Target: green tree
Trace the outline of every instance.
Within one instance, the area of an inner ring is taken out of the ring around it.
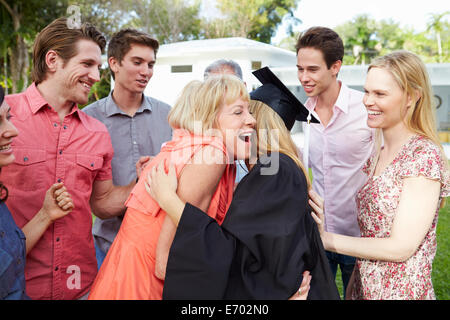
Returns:
[[[79,11],[81,22],[89,22],[95,25],[108,37],[130,20],[127,10],[127,6],[131,0],[57,0],[0,0],[0,24],[2,35],[2,43],[0,47],[1,74],[5,84],[10,79],[9,83],[13,93],[22,91],[30,83],[31,51],[34,40],[39,31],[55,19],[64,16],[69,17],[74,13],[68,11],[69,5],[75,5]]]
[[[435,34],[437,43],[438,53],[438,62],[441,63],[442,61],[443,52],[442,47],[442,40],[441,35],[444,30],[445,24],[443,20],[446,16],[450,14],[450,11],[447,11],[443,13],[433,13],[429,15],[429,23],[428,21],[427,31],[431,31]]]
[[[405,44],[406,40],[411,38],[414,34],[413,30],[406,28],[404,29],[400,28],[399,23],[391,19],[387,20],[382,20],[376,23],[376,39],[378,42],[375,47],[377,50],[379,55],[384,55],[395,50],[403,49]]]
[[[370,63],[373,58],[380,55],[384,55],[395,50],[405,49],[417,53],[426,63],[435,62],[436,58],[436,54],[433,50],[435,43],[430,30],[417,33],[411,27],[405,28],[401,28],[399,24],[392,19],[377,21],[365,14],[356,16],[352,20],[338,26],[334,29],[343,39],[345,49],[344,64],[348,65],[361,63],[365,64]],[[449,53],[450,51],[450,23],[446,21],[442,21],[441,33],[442,45],[442,62],[446,62],[450,61]],[[278,46],[290,50],[295,51],[295,45],[298,38],[299,34],[287,37],[279,42]]]
[[[218,30],[217,34],[213,34],[210,29],[204,29],[205,35],[208,38],[232,36],[243,37],[267,43],[269,43],[283,19],[287,19],[288,25],[288,30],[292,35],[292,26],[301,21],[295,17],[293,11],[297,7],[299,0],[226,0],[217,0],[217,6],[224,17],[210,21],[204,25],[207,27],[213,27],[212,31]]]
[[[68,5],[74,5],[80,8],[81,22],[88,22],[96,26],[104,35],[109,40],[114,33],[118,31],[123,27],[130,23],[130,22],[134,17],[134,13],[130,8],[132,5],[134,0],[70,0]]]
[[[302,32],[296,31],[298,32],[294,32],[291,36],[286,37],[279,41],[280,42],[277,44],[275,45],[281,48],[295,52],[296,52],[296,47],[297,41],[301,33]]]
[[[157,38],[160,43],[169,43],[197,39],[199,38],[201,21],[199,17],[200,8],[201,4],[201,0],[144,0],[134,0],[131,7],[134,13],[134,18],[130,21],[129,25],[136,28],[143,30]]]
[[[365,64],[370,63],[372,58],[378,55],[379,45],[377,48],[378,41],[376,37],[377,27],[377,22],[367,14],[361,14],[363,15],[358,15],[350,21],[343,24],[335,28],[335,31],[340,35],[343,40],[346,54],[344,58],[344,64],[359,64],[357,63]]]
[[[3,75],[7,74],[9,64],[12,92],[18,92],[28,85],[29,79],[29,75],[30,59],[29,50],[36,35],[41,29],[55,18],[64,14],[67,7],[67,1],[62,0],[57,2],[50,0],[0,0],[0,7],[2,20],[0,24],[4,43],[0,50],[2,50],[3,64]]]
[[[108,96],[111,90],[111,74],[109,68],[105,68],[107,69],[101,69],[100,72],[100,81],[95,83],[92,87],[89,95],[88,102],[84,105],[79,105],[80,110],[81,109],[90,104],[98,100]]]

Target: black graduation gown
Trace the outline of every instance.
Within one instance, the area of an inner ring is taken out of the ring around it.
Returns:
[[[339,294],[326,257],[317,227],[310,214],[311,210],[307,202],[307,186],[305,176],[292,159],[283,154],[273,153],[271,157],[263,157],[240,183],[235,191],[231,205],[221,226],[213,219],[197,208],[187,203],[184,210],[170,250],[162,299],[279,299],[286,300],[294,294],[301,284],[303,271],[310,270],[312,277],[308,299],[339,299]]]

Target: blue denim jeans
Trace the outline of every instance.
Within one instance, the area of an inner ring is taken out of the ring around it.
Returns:
[[[105,253],[95,244],[94,243],[95,247],[96,257],[97,261],[98,269],[99,270],[106,256],[106,253]]]
[[[333,271],[334,278],[336,278],[337,268],[339,264],[341,272],[342,279],[344,292],[344,299],[346,292],[347,286],[353,271],[355,265],[356,259],[355,257],[339,254],[332,252],[326,251],[326,253],[329,263],[332,273]]]

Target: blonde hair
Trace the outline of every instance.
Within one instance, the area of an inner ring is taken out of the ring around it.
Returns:
[[[256,130],[258,138],[258,156],[272,152],[277,152],[282,153],[290,157],[303,172],[307,181],[308,191],[311,186],[309,175],[298,156],[297,148],[291,137],[290,132],[286,127],[280,116],[271,108],[261,101],[254,100],[250,100],[250,111],[256,120]]]
[[[425,65],[418,56],[410,52],[404,50],[400,50],[375,59],[369,66],[368,71],[374,68],[381,68],[389,72],[404,93],[405,99],[409,97],[417,102],[407,110],[404,118],[404,122],[408,130],[425,137],[430,140],[440,148],[443,162],[445,166],[448,166],[448,162],[438,136],[435,117],[434,107],[432,101],[433,93],[430,80]],[[381,150],[381,143],[382,137],[380,128],[376,131],[375,143],[376,159],[379,155]],[[376,169],[373,166],[372,170]]]
[[[438,136],[436,128],[436,123],[432,101],[433,94],[429,77],[424,64],[418,56],[410,52],[401,50],[403,51],[397,51],[375,59],[368,68],[368,72],[373,68],[380,68],[384,69],[390,73],[404,93],[406,98],[408,96],[417,101],[415,105],[408,109],[404,119],[406,127],[410,130],[429,139],[440,146],[440,142]]]
[[[168,117],[169,124],[176,129],[185,129],[192,133],[202,135],[210,129],[215,128],[217,115],[222,106],[233,102],[240,98],[245,101],[249,102],[249,96],[244,83],[235,76],[230,75],[209,76],[204,82],[196,80],[192,81],[186,85],[177,101],[171,110]]]

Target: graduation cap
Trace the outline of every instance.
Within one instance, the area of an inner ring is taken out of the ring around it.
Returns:
[[[267,66],[253,72],[254,75],[263,85],[250,92],[250,99],[261,101],[273,109],[282,119],[289,131],[291,130],[294,124],[295,120],[308,122],[308,115],[311,117],[309,122],[316,123],[320,123],[317,119],[309,113],[309,111],[295,96],[276,76]]]
[[[267,66],[253,72],[254,76],[262,83],[262,85],[250,93],[250,99],[261,101],[273,109],[283,120],[288,130],[291,130],[295,122],[295,120],[307,122],[307,124],[304,129],[304,136],[303,159],[303,163],[306,169],[309,167],[309,149],[310,127],[310,123],[320,123],[298,99],[294,95],[276,76]]]

